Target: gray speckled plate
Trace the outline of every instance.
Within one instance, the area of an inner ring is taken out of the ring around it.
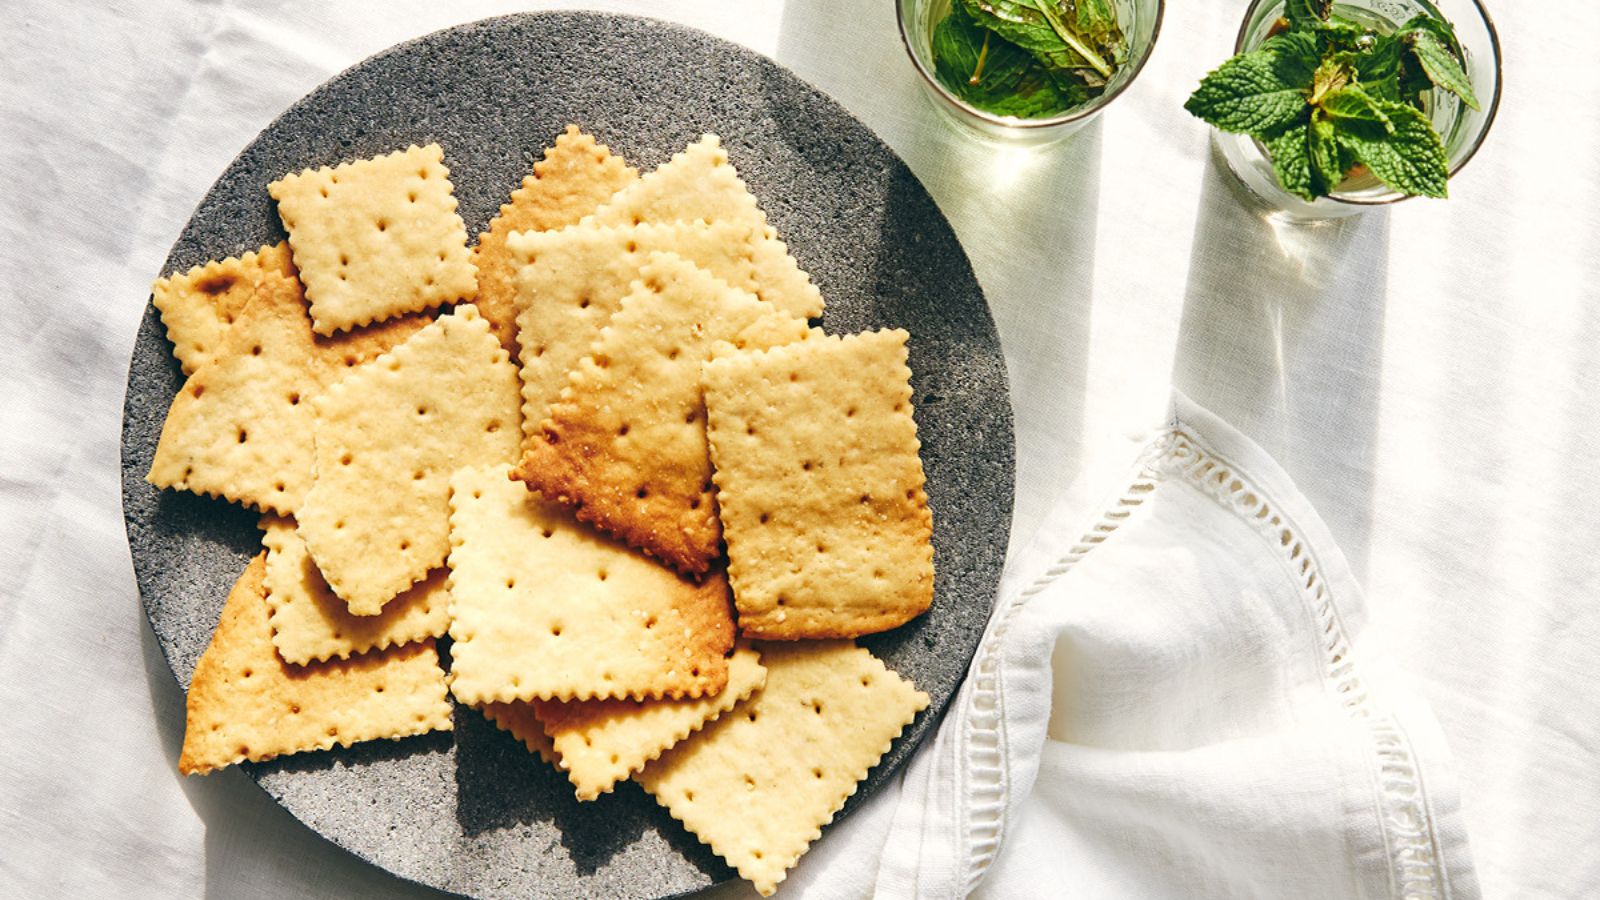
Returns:
[[[861,642],[933,696],[933,704],[900,738],[847,806],[847,812],[886,780],[933,727],[960,682],[990,611],[1009,531],[1013,478],[1013,432],[1003,360],[991,317],[962,248],[931,198],[895,154],[838,105],[766,58],[697,31],[645,19],[586,13],[549,13],[498,18],[442,31],[393,48],[349,69],[291,107],[232,162],[202,201],[165,263],[168,273],[280,240],[284,236],[265,187],[281,174],[432,141],[442,144],[468,230],[478,232],[566,123],[579,123],[643,172],[707,131],[720,134],[732,160],[829,304],[823,326],[835,334],[892,325],[909,329],[916,412],[935,523],[936,597],[932,611],[905,627]],[[472,711],[457,707],[454,732],[290,757],[244,768],[270,795],[321,835],[402,877],[476,897],[660,897],[688,892],[732,877],[732,872],[631,782],[593,803],[579,804],[566,780]],[[149,618],[178,682],[186,687],[231,585],[260,544],[254,513],[205,498],[153,490],[144,480],[168,405],[183,380],[152,306],[142,322],[129,373],[123,437],[124,510],[138,582]]]

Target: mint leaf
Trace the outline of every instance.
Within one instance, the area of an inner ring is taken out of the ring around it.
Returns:
[[[1399,100],[1396,82],[1400,71],[1402,46],[1399,37],[1394,34],[1373,36],[1365,46],[1361,46],[1349,56],[1349,63],[1356,73],[1356,80],[1364,85],[1368,93],[1385,99]]]
[[[1258,135],[1293,123],[1305,114],[1307,106],[1303,85],[1285,80],[1280,73],[1278,55],[1271,50],[1263,49],[1233,57],[1207,75],[1185,104],[1185,110],[1225,131]]]
[[[1059,70],[1092,69],[1104,77],[1110,77],[1111,67],[1060,21],[1059,10],[1052,4],[1054,0],[958,0],[979,24],[1005,39],[1029,51],[1046,67]]]
[[[1281,80],[1288,84],[1298,86],[1309,86],[1320,63],[1321,55],[1315,37],[1308,34],[1289,32],[1272,36],[1263,42],[1257,51],[1272,54],[1274,69]]]
[[[1087,92],[1082,86],[1055,78],[1036,61],[1032,54],[1006,41],[980,26],[960,4],[956,4],[949,15],[935,27],[932,38],[936,75],[943,85],[966,103],[994,114],[1028,118],[1054,115],[1088,100]]]
[[[1109,0],[1076,0],[1076,26],[1079,33],[1096,43],[1104,45],[1112,43],[1117,36],[1118,26],[1116,17]]]
[[[1284,15],[1293,31],[1315,26],[1327,20],[1331,14],[1332,0],[1287,0]]]
[[[1379,101],[1379,108],[1393,126],[1393,132],[1357,124],[1339,128],[1337,134],[1339,141],[1384,184],[1403,193],[1441,198],[1447,196],[1448,165],[1443,147],[1428,118],[1416,108],[1403,103]]]
[[[1315,31],[1329,46],[1346,50],[1355,48],[1360,40],[1367,35],[1367,30],[1359,24],[1344,18],[1335,16],[1315,26]]]
[[[1321,104],[1322,109],[1334,123],[1363,123],[1381,128],[1385,134],[1393,133],[1394,127],[1381,105],[1382,101],[1370,96],[1360,85],[1350,85],[1325,97]]]
[[[1334,123],[1324,119],[1314,119],[1310,125],[1308,135],[1308,152],[1313,183],[1313,193],[1320,196],[1330,193],[1343,179],[1347,168],[1343,163]]]
[[[936,73],[942,83],[959,97],[970,102],[983,95],[1003,93],[1016,85],[1034,61],[1031,54],[1000,38],[978,25],[962,6],[957,4],[935,28],[932,35],[932,47]]]
[[[1307,124],[1297,123],[1274,131],[1261,138],[1268,151],[1274,171],[1281,186],[1287,191],[1309,201],[1317,196],[1313,189],[1309,143],[1309,128]]]
[[[1446,45],[1431,31],[1419,30],[1407,33],[1416,60],[1434,85],[1458,96],[1466,105],[1475,110],[1480,108],[1472,89],[1470,80],[1457,58]]]

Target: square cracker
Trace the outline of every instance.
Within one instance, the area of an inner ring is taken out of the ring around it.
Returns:
[[[453,693],[462,702],[474,706],[514,700],[697,697],[723,690],[727,680],[726,652],[731,648],[733,628],[726,582],[719,574],[698,584],[590,531],[508,478],[506,465],[459,470],[452,480],[450,576]]]
[[[720,529],[711,488],[711,465],[706,443],[700,371],[719,342],[755,348],[806,340],[808,324],[723,283],[674,254],[653,254],[641,271],[641,280],[569,378],[569,384],[527,444],[517,475],[548,498],[572,507],[577,516],[688,573],[703,573],[719,554]]]
[[[507,244],[518,263],[517,298],[525,431],[532,433],[565,386],[568,376],[618,309],[652,252],[672,252],[733,287],[742,289],[799,318],[812,318],[822,314],[822,297],[780,242],[750,223],[716,222],[572,227],[550,232],[522,232],[512,235]]]
[[[514,459],[519,441],[517,379],[515,369],[475,308],[468,303],[443,316],[399,346],[338,382],[315,401],[315,478],[298,513],[299,531],[327,582],[356,615],[377,615],[387,602],[444,563],[449,550],[449,478],[457,468]]]
[[[658,168],[618,193],[582,222],[588,224],[621,226],[649,222],[738,222],[764,229],[774,237],[755,198],[737,174],[717,135],[707,134]]]
[[[282,242],[219,261],[212,261],[179,274],[156,280],[152,286],[153,303],[160,312],[164,327],[185,375],[190,375],[217,355],[228,330],[250,300],[266,274],[273,273],[293,278],[296,274],[287,244]]]
[[[381,738],[396,738],[452,728],[452,707],[448,699],[445,676],[432,640],[303,667],[286,664],[274,650],[264,594],[265,554],[254,558],[229,595],[213,638],[197,664],[187,698],[186,732],[178,768],[185,774],[199,774],[247,760],[254,761]]]
[[[440,146],[431,144],[373,158],[287,175],[269,185],[309,299],[315,331],[325,335],[386,318],[472,297],[476,287],[475,271]]]
[[[716,485],[741,629],[747,635],[775,639],[846,637],[894,628],[927,609],[933,598],[932,524],[912,409],[905,331],[893,330],[814,340],[768,351],[731,354],[705,367],[705,398]]]
[[[314,399],[347,371],[393,348],[429,323],[424,316],[407,316],[325,339],[314,334],[297,279],[268,273],[261,278],[252,299],[227,332],[214,360],[195,371],[172,401],[148,478],[153,485],[221,497],[266,511],[289,514],[298,508],[312,482]]]
[[[635,779],[706,845],[733,866],[763,895],[770,895],[901,732],[929,702],[929,698],[866,651],[846,641],[756,645],[768,670],[764,689],[648,765]]]
[[[525,179],[481,235],[472,253],[477,272],[477,292],[475,302],[508,353],[517,354],[516,336],[515,270],[519,261],[506,244],[513,232],[543,232],[574,224],[618,191],[638,180],[637,172],[589,135],[582,133],[576,125],[570,125]]]
[[[681,700],[637,701],[630,700],[558,701],[533,701],[530,705],[542,724],[562,767],[575,787],[578,800],[593,800],[664,752],[760,689],[765,681],[765,669],[759,662],[759,653],[748,647],[738,647],[729,661],[728,685],[715,696]]]
[[[445,635],[449,624],[448,594],[445,587],[447,572],[441,567],[387,604],[377,616],[353,616],[344,601],[331,591],[310,557],[291,517],[265,516],[261,522],[267,554],[265,585],[275,648],[286,662],[301,665]]]
[[[500,729],[509,733],[523,743],[526,748],[551,765],[559,768],[560,758],[536,713],[531,703],[517,701],[513,702],[484,704],[479,710]]]

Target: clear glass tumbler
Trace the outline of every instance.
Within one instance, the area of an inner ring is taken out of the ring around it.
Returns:
[[[1019,145],[1038,145],[1061,139],[1084,126],[1127,88],[1140,73],[1158,37],[1164,10],[1164,0],[1113,0],[1128,49],[1128,60],[1116,70],[1105,90],[1085,104],[1056,116],[1044,118],[1022,118],[992,114],[968,105],[945,88],[936,77],[932,49],[932,30],[948,13],[954,0],[896,0],[901,39],[935,108],[950,121],[979,136]]]
[[[1497,32],[1486,8],[1477,0],[1339,0],[1333,7],[1334,14],[1383,27],[1396,27],[1417,14],[1438,15],[1452,23],[1465,56],[1464,65],[1481,108],[1475,111],[1450,93],[1436,88],[1425,103],[1435,129],[1441,136],[1452,181],[1481,146],[1495,117],[1501,96],[1501,58]],[[1328,196],[1308,202],[1281,189],[1264,147],[1252,136],[1213,131],[1213,145],[1244,191],[1245,198],[1271,218],[1292,221],[1315,221],[1350,216],[1371,208],[1408,199],[1406,195],[1389,188],[1369,174],[1348,179]],[[1256,49],[1269,35],[1286,6],[1284,0],[1255,0],[1247,11],[1234,48],[1236,54]]]

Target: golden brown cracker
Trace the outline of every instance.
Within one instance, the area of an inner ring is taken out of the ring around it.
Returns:
[[[185,375],[191,375],[218,354],[228,330],[250,300],[266,274],[272,273],[292,278],[296,275],[287,243],[282,242],[219,261],[213,261],[173,276],[157,279],[152,286],[152,301],[159,311],[169,340]]]
[[[356,615],[376,615],[388,601],[443,564],[449,551],[449,478],[458,467],[512,460],[519,442],[516,370],[475,308],[468,303],[443,316],[398,347],[335,384],[315,401],[315,478],[298,513],[299,530],[326,581]]]
[[[629,700],[533,701],[530,705],[540,721],[562,767],[574,785],[579,800],[593,800],[661,754],[760,689],[765,680],[765,669],[759,662],[759,653],[748,647],[738,647],[730,658],[727,686],[715,695],[696,699],[640,701]]]
[[[373,158],[287,175],[269,185],[304,284],[316,333],[325,335],[405,313],[472,298],[476,285],[475,271],[440,146],[431,143]]]
[[[532,496],[502,465],[463,469],[452,478],[451,515],[452,691],[461,702],[476,706],[513,700],[696,697],[722,690],[727,680],[726,652],[732,645],[733,626],[725,579],[716,574],[699,585],[571,520],[560,508]]]
[[[387,604],[378,616],[357,616],[350,613],[346,603],[329,588],[306,549],[292,517],[266,516],[261,521],[267,555],[265,583],[275,647],[285,661],[300,665],[445,635],[450,622],[445,569],[438,569]]]
[[[295,512],[311,486],[313,460],[313,399],[349,370],[391,349],[428,324],[424,316],[407,316],[329,338],[313,334],[298,280],[273,273],[261,276],[254,297],[227,332],[214,360],[193,373],[173,399],[147,480],[156,486],[212,495],[281,515]]]
[[[453,727],[444,673],[432,640],[303,667],[290,665],[279,658],[273,645],[264,592],[265,553],[252,560],[227,599],[216,632],[195,669],[188,694],[185,737],[178,768],[185,774],[201,774],[229,765],[381,738],[398,738]]]
[[[547,497],[573,508],[577,516],[688,573],[703,573],[719,554],[720,529],[713,499],[700,384],[701,370],[719,341],[753,349],[803,340],[809,335],[806,323],[727,285],[673,254],[653,254],[641,271],[641,280],[572,375],[565,390],[527,446],[516,475]]]
[[[517,295],[524,423],[525,429],[535,429],[566,385],[568,376],[618,309],[652,252],[672,252],[732,286],[753,294],[795,317],[810,318],[821,314],[822,297],[780,242],[748,223],[718,222],[573,227],[549,232],[519,232],[507,244],[518,263]]]
[[[715,134],[706,134],[658,168],[617,194],[583,221],[587,224],[620,226],[646,223],[695,222],[739,222],[766,229],[766,219],[756,200],[739,177]]]
[[[696,836],[729,863],[763,895],[771,895],[787,873],[917,713],[927,707],[929,698],[852,642],[757,644],[768,673],[761,691],[645,767],[635,779]]]
[[[772,639],[849,637],[893,628],[928,609],[933,597],[932,518],[927,502],[912,407],[905,331],[895,330],[813,340],[767,351],[732,354],[705,366],[705,397],[716,487],[742,633]]]
[[[519,262],[506,244],[512,232],[541,233],[576,223],[617,192],[637,180],[637,172],[591,136],[580,131],[576,125],[569,125],[521,184],[479,238],[472,254],[477,271],[477,292],[475,302],[508,353],[517,356],[515,271]]]
[[[560,758],[535,711],[532,703],[516,701],[503,703],[489,703],[482,706],[480,711],[500,729],[509,733],[522,742],[527,749],[551,765],[559,768]]]

